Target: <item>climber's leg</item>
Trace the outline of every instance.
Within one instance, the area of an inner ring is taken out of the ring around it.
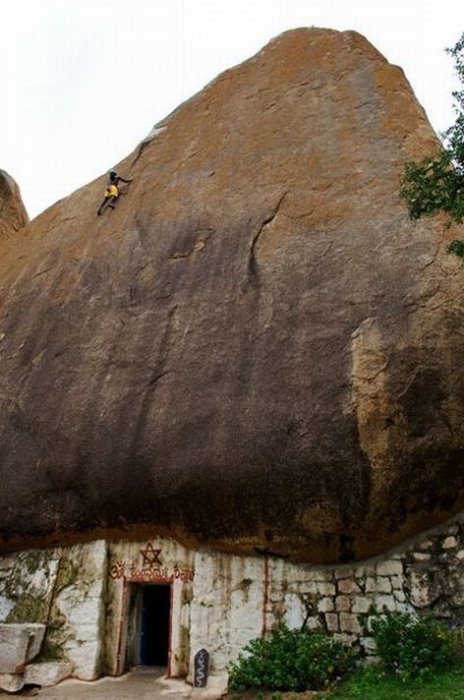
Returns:
[[[106,204],[107,204],[108,201],[106,197],[101,204],[98,210],[98,214],[99,216],[102,215]]]

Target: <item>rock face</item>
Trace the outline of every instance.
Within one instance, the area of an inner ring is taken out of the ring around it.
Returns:
[[[4,239],[9,237],[28,223],[28,216],[22,201],[18,185],[5,170],[0,170],[0,242]]]
[[[103,176],[55,205],[3,246],[0,258],[1,316],[0,524],[5,548],[65,541],[108,533],[142,537],[142,532],[172,535],[187,544],[201,544],[236,552],[270,552],[298,559],[333,562],[367,557],[445,518],[464,506],[463,271],[445,251],[441,219],[412,223],[397,193],[403,162],[427,154],[438,142],[400,69],[390,65],[364,38],[353,32],[305,29],[283,34],[245,64],[228,71],[166,119],[117,169],[135,178],[113,212],[96,217],[104,186]]]

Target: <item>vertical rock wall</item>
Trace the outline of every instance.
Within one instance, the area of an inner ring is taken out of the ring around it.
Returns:
[[[92,680],[98,677],[102,670],[102,657],[104,634],[107,573],[107,543],[101,539],[93,543],[53,549],[27,551],[0,558],[0,623],[37,623],[46,625],[45,636],[39,652],[22,677],[15,679],[3,679],[5,685],[19,690],[25,682],[45,683],[44,673],[49,676],[49,663],[66,662],[69,673],[84,680]]]
[[[31,542],[71,544],[78,533],[106,532],[109,539],[137,537],[143,528],[189,542],[193,546],[250,555],[269,549],[292,560],[335,564],[377,555],[464,509],[464,376],[456,358],[464,355],[464,293],[459,262],[447,255],[444,238],[462,237],[459,226],[444,233],[440,217],[412,223],[397,190],[404,162],[424,156],[440,144],[404,75],[358,34],[311,28],[294,30],[276,38],[250,60],[223,74],[162,122],[145,142],[117,166],[121,173],[134,178],[114,212],[97,217],[105,182],[103,175],[57,203],[1,246],[0,391],[0,539],[6,550],[14,537],[19,549]]]
[[[103,539],[88,545],[76,545],[63,549],[50,613],[51,624],[48,638],[55,648],[57,655],[61,655],[71,663],[74,675],[85,680],[93,680],[99,676],[102,668],[107,574],[107,544]]]

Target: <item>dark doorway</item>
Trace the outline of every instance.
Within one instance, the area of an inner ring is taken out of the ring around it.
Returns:
[[[131,589],[128,621],[126,651],[126,668],[131,668],[135,666],[168,666],[169,660],[171,597],[171,586],[167,584],[132,584]]]
[[[168,662],[169,644],[170,610],[170,585],[147,585],[143,587],[140,645],[140,665],[157,666],[167,666]]]

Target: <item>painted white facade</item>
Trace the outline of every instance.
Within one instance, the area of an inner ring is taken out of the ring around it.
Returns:
[[[0,623],[38,623],[46,626],[45,637],[39,653],[22,673],[0,678],[0,686],[17,687],[29,677],[46,679],[61,676],[64,668],[73,677],[91,681],[103,674],[120,675],[136,657],[140,631],[140,612],[134,594],[148,586],[161,585],[169,589],[169,633],[165,641],[168,652],[167,674],[193,681],[194,656],[202,648],[210,654],[209,672],[216,678],[226,678],[228,665],[248,641],[263,634],[280,622],[299,628],[305,619],[307,627],[337,635],[346,642],[360,645],[368,655],[374,647],[363,628],[374,608],[407,611],[427,610],[433,606],[434,613],[460,625],[464,619],[464,526],[458,517],[451,523],[426,534],[385,557],[351,566],[317,567],[261,556],[240,556],[210,551],[189,550],[171,539],[154,537],[150,542],[114,542],[103,540],[60,548],[23,552],[0,559]]]

